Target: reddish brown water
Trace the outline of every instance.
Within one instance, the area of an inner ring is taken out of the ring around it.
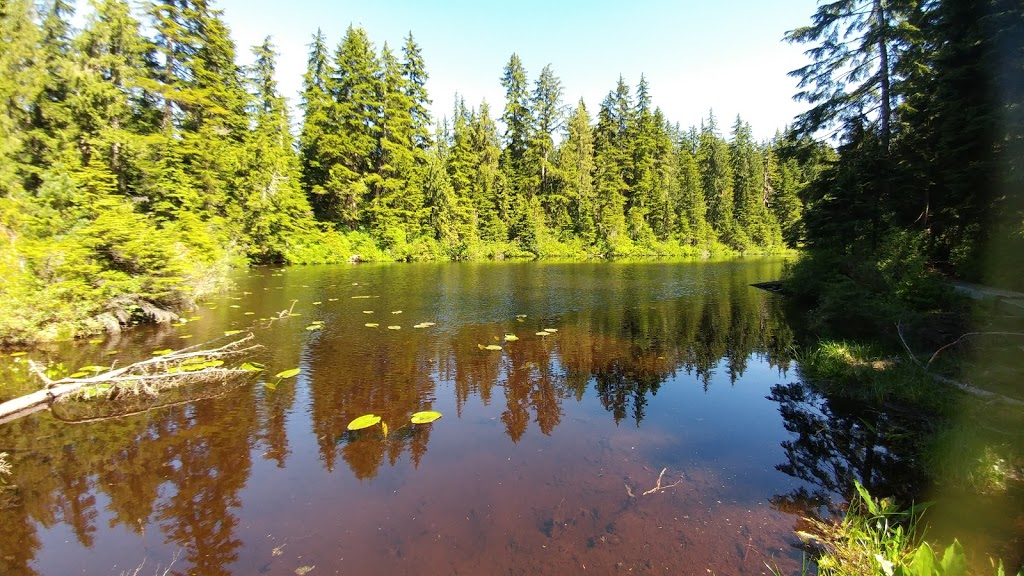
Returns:
[[[179,390],[145,413],[92,423],[63,422],[98,415],[96,407],[75,405],[0,426],[0,451],[8,451],[13,469],[0,531],[0,574],[120,574],[146,562],[142,575],[172,564],[172,574],[299,574],[404,574],[763,574],[769,565],[791,572],[799,568],[800,552],[794,548],[795,503],[809,490],[832,491],[809,464],[794,468],[794,423],[804,414],[772,388],[795,384],[787,353],[793,337],[774,296],[748,286],[781,275],[781,260],[711,263],[491,264],[358,266],[256,271],[238,279],[238,289],[200,308],[194,323],[143,330],[98,343],[31,351],[30,357],[75,366],[141,358],[158,348],[176,348],[213,338],[226,330],[252,327],[263,350],[251,359],[266,363],[270,374],[298,366],[302,373],[271,388],[272,376],[210,390]],[[347,433],[346,423],[365,412],[381,415],[390,428]],[[425,427],[405,424],[413,411],[437,409],[444,417]],[[24,378],[24,360],[3,357],[0,367],[10,382]],[[257,321],[290,306],[300,315],[271,323]],[[663,491],[648,494],[664,468]],[[314,319],[324,321],[323,330],[305,330]],[[478,344],[501,344],[501,351],[480,350]]]

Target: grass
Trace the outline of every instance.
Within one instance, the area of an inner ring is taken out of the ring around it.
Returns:
[[[805,561],[800,575],[816,574],[820,576],[964,576],[970,574],[965,550],[957,540],[937,554],[933,545],[923,540],[921,516],[927,505],[912,506],[903,510],[891,499],[874,497],[860,484],[856,483],[856,494],[852,499],[842,521],[808,519],[810,531],[797,533],[813,552],[815,570]],[[992,575],[1005,576],[1006,572],[1001,562],[990,561]],[[781,576],[780,570],[772,569],[773,574]]]

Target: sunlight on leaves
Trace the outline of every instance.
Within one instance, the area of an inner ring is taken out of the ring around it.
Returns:
[[[353,431],[367,428],[371,426],[375,425],[381,421],[381,417],[373,414],[367,414],[358,417],[350,422],[347,426],[347,430]]]
[[[430,423],[442,417],[442,413],[435,411],[422,411],[413,414],[411,418],[411,424],[423,424]]]

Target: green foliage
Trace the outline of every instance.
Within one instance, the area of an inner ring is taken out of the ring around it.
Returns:
[[[919,530],[922,513],[928,506],[912,506],[908,509],[901,509],[890,498],[874,498],[862,484],[855,482],[855,492],[845,516],[840,523],[813,521],[817,534],[807,535],[822,545],[815,559],[816,573],[822,576],[853,576],[874,575],[897,576],[968,576],[967,553],[956,539],[938,555],[930,543],[921,541],[923,530]],[[994,575],[1005,576],[1003,564],[999,562],[994,568]]]

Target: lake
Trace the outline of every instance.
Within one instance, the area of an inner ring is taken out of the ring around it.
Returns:
[[[29,357],[61,364],[69,371],[90,364],[129,363],[162,348],[176,349],[215,339],[230,330],[251,331],[262,348],[243,359],[266,364],[267,372],[250,379],[177,390],[156,400],[135,398],[111,403],[63,403],[49,411],[0,426],[0,445],[14,468],[0,532],[0,574],[121,574],[145,562],[141,575],[171,566],[175,574],[567,574],[572,573],[763,574],[769,565],[798,571],[801,557],[793,532],[801,514],[834,498],[863,467],[900,470],[899,457],[853,433],[838,447],[827,431],[834,421],[855,431],[861,421],[828,412],[800,382],[790,355],[794,337],[778,297],[749,285],[781,276],[783,260],[766,258],[712,262],[506,263],[371,265],[246,270],[237,275],[235,288],[203,303],[184,324],[144,327],[89,343],[68,343],[29,351]],[[23,358],[0,358],[8,398],[29,380]],[[349,433],[347,423],[364,413],[378,414],[387,425]],[[409,424],[412,413],[438,410],[444,417],[426,426]],[[299,376],[279,380],[272,374],[299,367]],[[108,420],[111,410],[138,413]],[[289,308],[295,316],[266,320]]]

